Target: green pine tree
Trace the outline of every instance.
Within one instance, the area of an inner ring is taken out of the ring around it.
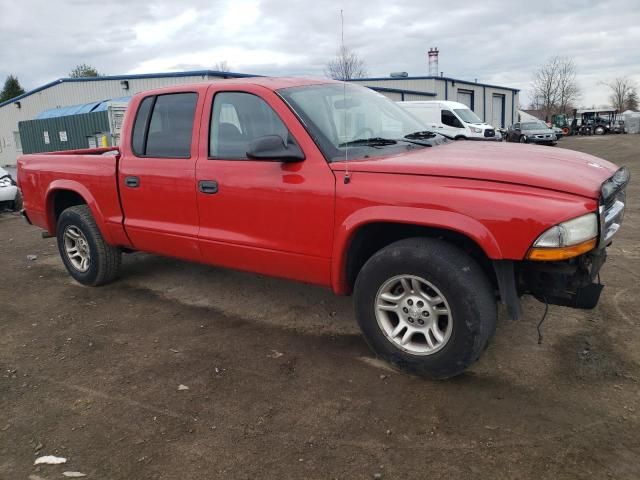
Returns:
[[[5,82],[4,86],[0,94],[0,103],[9,100],[25,93],[25,90],[21,86],[16,76],[9,74]]]

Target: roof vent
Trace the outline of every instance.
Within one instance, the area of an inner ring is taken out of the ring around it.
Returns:
[[[404,78],[408,77],[408,72],[391,72],[390,75],[390,77],[395,78]]]

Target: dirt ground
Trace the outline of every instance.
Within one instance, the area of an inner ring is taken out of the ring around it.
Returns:
[[[395,372],[373,358],[357,331],[349,298],[338,298],[319,288],[141,254],[126,255],[121,280],[103,288],[85,288],[71,281],[61,265],[53,239],[41,240],[39,231],[12,214],[0,216],[0,479],[61,479],[63,471],[79,471],[97,479],[372,479],[464,479],[468,478],[521,479],[640,479],[640,181],[640,135],[562,139],[559,147],[589,152],[630,167],[633,175],[626,218],[601,275],[606,287],[598,307],[590,312],[551,307],[544,328],[544,343],[538,346],[536,328],[545,306],[526,298],[524,319],[514,323],[501,314],[496,338],[481,360],[468,373],[451,381],[433,382]],[[65,465],[34,466],[35,457],[54,454],[69,459]]]

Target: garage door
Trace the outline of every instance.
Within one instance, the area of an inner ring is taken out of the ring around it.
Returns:
[[[473,93],[472,91],[462,90],[458,90],[457,95],[457,101],[467,106],[468,108],[473,109]]]
[[[491,122],[492,126],[497,128],[501,127],[505,127],[504,120],[504,105],[505,99],[504,95],[493,94],[492,101],[492,113]]]

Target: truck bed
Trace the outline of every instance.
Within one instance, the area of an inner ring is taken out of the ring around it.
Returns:
[[[86,200],[106,240],[118,244],[128,244],[122,223],[123,215],[119,197],[117,175],[120,155],[117,148],[111,147],[24,155],[18,161],[18,182],[25,198],[24,206],[29,216],[28,220],[53,235],[56,231],[56,225],[50,223],[48,219],[57,217],[46,213],[65,208],[65,200],[69,198],[67,192],[77,192]]]

